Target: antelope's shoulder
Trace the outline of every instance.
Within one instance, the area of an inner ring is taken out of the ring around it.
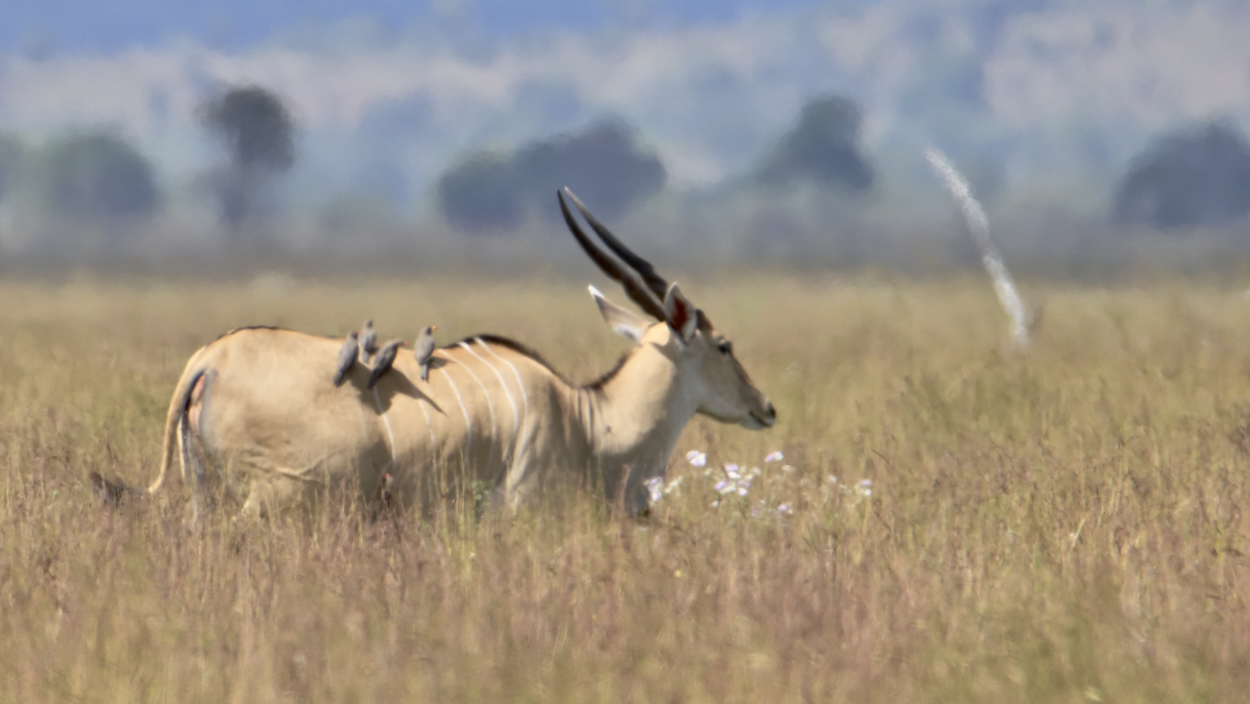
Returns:
[[[475,355],[486,360],[500,359],[512,362],[519,360],[529,362],[539,367],[567,384],[568,380],[553,367],[539,352],[519,341],[495,334],[479,334],[470,336],[440,348],[440,351],[453,355]]]

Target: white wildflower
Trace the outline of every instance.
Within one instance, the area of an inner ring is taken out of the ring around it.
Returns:
[[[690,465],[697,467],[704,467],[707,463],[707,457],[706,453],[696,450],[691,450],[686,454],[686,458]]]
[[[789,503],[783,503],[778,506],[776,510],[779,514],[788,515],[793,515],[793,509]]]
[[[770,463],[780,461],[784,459],[784,454],[780,451],[773,451],[767,455],[764,459],[764,463]]]
[[[649,493],[651,503],[656,503],[664,496],[664,482],[662,477],[655,476],[646,480],[644,484]]]
[[[752,482],[752,478],[759,473],[743,475],[738,464],[732,463],[726,463],[722,468],[726,477],[715,484],[714,489],[720,495],[735,494],[744,497],[748,495]]]

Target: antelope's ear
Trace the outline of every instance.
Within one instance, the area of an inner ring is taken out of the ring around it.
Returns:
[[[689,343],[697,331],[699,315],[698,310],[682,293],[677,283],[673,283],[669,288],[664,298],[664,310],[667,322],[672,329],[678,332],[683,341]]]
[[[588,288],[598,307],[603,318],[614,331],[632,341],[636,344],[641,342],[644,333],[649,325],[646,321],[633,313],[618,306],[611,302],[594,286],[590,284]]]

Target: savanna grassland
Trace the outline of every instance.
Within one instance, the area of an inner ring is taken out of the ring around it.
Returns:
[[[683,479],[644,523],[616,517],[589,494],[477,519],[467,501],[427,519],[406,513],[371,519],[348,500],[247,522],[222,507],[195,533],[184,527],[188,494],[176,479],[157,500],[110,509],[94,499],[85,475],[92,469],[144,485],[156,475],[162,426],[173,385],[193,350],[234,326],[264,323],[339,335],[372,315],[385,338],[437,322],[443,342],[483,330],[513,336],[535,347],[573,379],[589,379],[609,368],[626,344],[603,325],[579,282],[442,279],[324,284],[269,278],[258,285],[77,279],[64,283],[0,282],[0,702],[1082,702],[1246,701],[1250,683],[1250,302],[1220,287],[1176,281],[1144,288],[1028,287],[1047,309],[1027,355],[1006,348],[1006,323],[984,281],[902,282],[775,277],[686,283],[685,289],[735,341],[737,355],[779,408],[778,427],[757,433],[696,418],[680,443],[669,476]],[[746,497],[713,491],[728,462],[761,467]],[[684,460],[690,449],[707,453],[706,469]]]

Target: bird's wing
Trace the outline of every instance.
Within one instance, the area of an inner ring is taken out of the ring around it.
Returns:
[[[340,367],[348,365],[355,361],[357,353],[357,343],[349,339],[340,350],[338,360]]]
[[[419,360],[428,360],[435,348],[436,344],[433,337],[426,337],[419,341],[416,346],[416,355]]]

